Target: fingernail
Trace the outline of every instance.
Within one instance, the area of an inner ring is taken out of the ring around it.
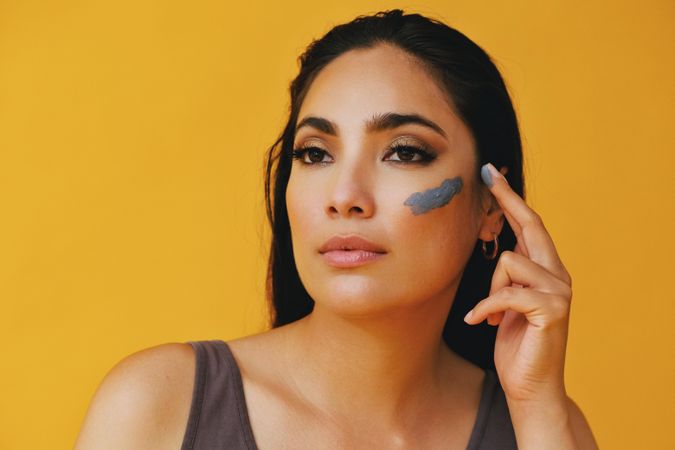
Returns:
[[[488,187],[492,187],[494,183],[492,177],[492,175],[490,171],[488,166],[492,164],[488,163],[481,167],[481,177],[484,182]]]
[[[489,164],[491,174],[495,175],[497,177],[502,179],[508,183],[508,180],[506,180],[505,176],[493,165],[491,163],[487,163]]]
[[[464,320],[466,322],[470,319],[473,314],[473,310],[471,310],[465,315]]]
[[[507,181],[505,177],[494,165],[490,163],[486,163],[481,169],[481,175],[486,184],[490,187],[492,187],[494,183],[494,177],[500,178],[508,184],[508,179]]]

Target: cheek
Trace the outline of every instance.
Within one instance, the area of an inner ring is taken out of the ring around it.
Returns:
[[[458,269],[473,250],[475,229],[471,214],[471,201],[469,190],[460,177],[445,179],[434,188],[420,191],[398,191],[396,203],[392,204],[388,216],[394,219],[390,223],[390,235],[403,260],[419,265],[423,264],[431,270],[447,274]]]
[[[312,235],[311,232],[317,233],[322,231],[322,226],[319,222],[323,219],[317,212],[317,208],[321,201],[319,190],[314,185],[314,189],[300,181],[291,177],[287,186],[286,195],[286,205],[293,241],[294,250],[297,250],[296,244],[305,240]]]

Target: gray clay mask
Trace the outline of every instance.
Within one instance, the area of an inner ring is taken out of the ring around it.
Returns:
[[[461,191],[463,184],[461,177],[448,178],[444,180],[439,187],[426,190],[422,192],[418,192],[411,194],[405,201],[403,205],[410,206],[413,214],[418,215],[425,213],[432,209],[446,205],[457,194]]]

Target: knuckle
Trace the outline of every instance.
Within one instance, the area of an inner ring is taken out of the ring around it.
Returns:
[[[516,288],[511,286],[507,286],[500,289],[499,294],[500,297],[505,300],[511,299],[515,297],[517,293]]]
[[[553,311],[553,317],[557,320],[562,320],[566,318],[569,314],[569,302],[564,298],[556,296],[551,303],[551,308]]]
[[[503,263],[501,264],[510,264],[514,261],[516,253],[510,250],[506,250],[504,251],[503,251],[500,257],[500,261],[498,261]]]

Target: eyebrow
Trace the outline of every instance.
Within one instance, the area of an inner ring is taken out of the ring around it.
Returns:
[[[447,138],[447,136],[443,129],[437,124],[429,119],[417,114],[404,114],[390,112],[376,115],[366,121],[365,126],[368,132],[388,130],[396,128],[406,124],[416,124],[426,127]],[[329,135],[336,136],[338,128],[336,124],[324,118],[312,116],[307,116],[300,121],[296,127],[296,131],[303,127],[311,127]]]

